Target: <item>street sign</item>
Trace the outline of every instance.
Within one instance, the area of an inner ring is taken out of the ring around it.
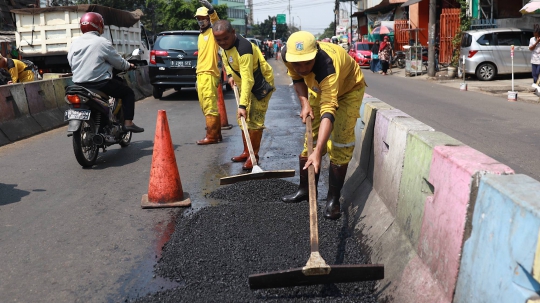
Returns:
[[[514,56],[514,45],[511,45],[511,58],[515,57]]]
[[[286,24],[286,15],[284,14],[277,14],[276,18],[277,20],[277,24]]]
[[[272,24],[273,24],[274,27],[276,25],[276,21],[274,19]]]

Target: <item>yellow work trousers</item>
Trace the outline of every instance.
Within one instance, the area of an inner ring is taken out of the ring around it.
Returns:
[[[255,130],[261,130],[265,128],[264,124],[265,120],[265,116],[268,108],[269,101],[273,93],[272,90],[264,99],[258,100],[251,92],[247,92],[250,94],[250,103],[246,109],[247,113],[247,117],[246,122],[248,129]],[[242,130],[241,120],[237,119],[239,125]],[[270,83],[274,87],[274,83],[272,80]],[[241,95],[243,93],[240,87],[239,87]]]
[[[323,150],[322,157],[328,152],[331,162],[337,165],[341,165],[348,164],[351,160],[355,144],[355,127],[357,120],[360,116],[360,107],[363,99],[365,88],[363,88],[347,93],[338,99],[339,108],[336,113],[332,132],[326,146]],[[312,122],[313,140],[314,146],[318,138],[318,133],[321,119],[319,98],[311,94],[309,96],[309,102],[314,114],[314,118]],[[301,155],[307,158],[307,137],[305,136],[304,148]]]
[[[220,78],[209,74],[197,74],[197,89],[199,102],[203,113],[206,116],[219,116],[218,105],[218,94],[217,90],[220,83]]]

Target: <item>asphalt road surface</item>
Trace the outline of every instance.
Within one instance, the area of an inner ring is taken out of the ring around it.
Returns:
[[[309,254],[307,226],[307,204],[285,205],[277,201],[280,195],[294,190],[298,176],[273,183],[263,182],[232,187],[219,187],[219,178],[242,173],[240,163],[233,163],[228,159],[242,151],[240,131],[236,124],[234,95],[230,91],[225,94],[229,120],[234,127],[223,132],[224,143],[208,146],[197,146],[195,142],[204,136],[204,121],[194,89],[179,92],[167,91],[162,100],[146,99],[136,103],[135,122],[147,130],[141,134],[135,134],[131,146],[123,149],[115,145],[99,157],[96,166],[91,169],[82,169],[74,158],[71,141],[64,127],[0,148],[0,282],[1,302],[177,302],[174,298],[183,298],[187,301],[219,301],[220,295],[232,301],[261,300],[368,302],[374,299],[370,283],[335,286],[322,286],[279,291],[248,291],[247,274],[302,266]],[[465,93],[431,83],[412,79],[375,75],[364,69],[370,94],[402,110],[417,119],[510,166],[517,171],[539,179],[538,148],[538,105],[508,102],[502,98],[470,92]],[[277,90],[272,97],[260,154],[262,169],[297,169],[297,157],[302,147],[304,128],[299,119],[299,106],[282,63],[270,60],[275,69]],[[166,110],[184,191],[190,194],[193,205],[189,210],[177,209],[141,210],[140,197],[147,192],[157,112],[160,108]],[[328,263],[363,263],[366,257],[358,254],[345,218],[337,222],[320,221],[322,255]],[[319,204],[323,205],[327,187],[327,162],[324,162],[319,189]],[[224,188],[232,189],[223,194]]]
[[[465,92],[429,81],[393,76],[384,76],[372,73],[367,69],[363,69],[368,85],[367,93],[397,108],[437,130],[446,134],[514,169],[518,173],[526,174],[536,179],[540,180],[540,115],[540,105],[520,102],[508,102],[506,98],[470,91]]]

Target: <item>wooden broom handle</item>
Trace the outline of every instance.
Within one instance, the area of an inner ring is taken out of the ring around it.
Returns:
[[[243,130],[243,132],[245,137],[249,152],[253,167],[254,166],[258,164],[255,156],[254,153],[251,141],[248,130],[247,124],[244,117],[242,115],[241,118],[241,122]],[[237,108],[239,105],[239,94],[238,89],[236,85],[233,86],[237,105]]]
[[[311,252],[318,252],[319,248],[318,233],[317,202],[317,198],[316,194],[317,190],[315,183],[315,171],[313,165],[309,165],[308,170],[309,197],[310,217],[310,240]],[[308,157],[312,154],[313,150],[313,144],[312,121],[311,116],[308,115],[306,118],[306,131],[307,141]]]

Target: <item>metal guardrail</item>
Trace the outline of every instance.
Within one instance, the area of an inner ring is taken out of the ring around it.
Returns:
[[[472,20],[471,21],[471,27],[470,25],[471,30],[478,29],[493,28],[497,28],[497,25],[496,20],[492,19],[493,20],[487,19],[474,19]]]

